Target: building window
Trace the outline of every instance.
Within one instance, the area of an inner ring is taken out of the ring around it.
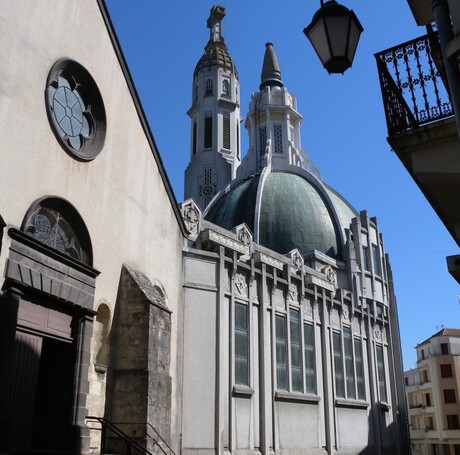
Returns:
[[[294,309],[290,309],[290,343],[291,365],[291,374],[292,390],[296,392],[301,392],[303,388],[302,385],[303,381],[301,363],[302,362],[301,355],[302,355],[301,348],[300,316],[299,311]]]
[[[449,354],[448,344],[446,343],[442,343],[440,344],[441,348],[441,354],[445,355]]]
[[[207,115],[205,118],[204,131],[204,148],[212,148],[212,142],[213,136],[212,132],[213,124],[213,119],[211,115]]]
[[[362,345],[361,340],[357,338],[353,340],[351,329],[350,327],[344,327],[342,336],[339,332],[333,332],[333,342],[334,360],[335,376],[336,396],[340,398],[357,399],[365,400],[365,379],[363,358]]]
[[[452,403],[456,403],[456,398],[455,389],[444,389],[443,391],[444,399],[444,403],[448,404]]]
[[[428,374],[427,370],[421,370],[421,383],[423,384],[427,382],[428,382]]]
[[[363,246],[363,250],[362,265],[365,271],[370,271],[369,258],[369,250],[367,246]]]
[[[306,393],[316,394],[316,374],[314,344],[314,329],[312,325],[307,323],[303,324],[303,334],[302,331],[302,323],[299,310],[291,308],[289,311],[289,324],[287,324],[286,316],[276,314],[276,356],[277,378],[277,388],[280,390],[289,390],[289,381],[291,385],[290,389],[294,392],[304,392],[304,378],[305,380],[305,389]],[[290,371],[288,368],[288,355],[290,355]],[[303,336],[303,355],[302,352],[302,334]],[[289,334],[289,351],[288,348],[288,332]],[[288,375],[288,370],[290,375],[290,382]],[[302,364],[304,360],[304,371]]]
[[[198,98],[198,85],[194,85],[193,92],[193,101],[194,103],[197,102]]]
[[[259,135],[259,158],[263,158],[266,152],[265,150],[267,141],[266,126],[259,127],[259,131],[258,129]]]
[[[248,306],[237,302],[235,305],[235,383],[242,385],[249,385],[249,323]]]
[[[448,377],[453,377],[452,365],[450,364],[442,364],[440,365],[441,371],[441,377],[445,378]]]
[[[282,125],[274,125],[274,153],[277,154],[281,154],[283,153],[282,134]]]
[[[373,263],[374,273],[378,275],[382,275],[381,274],[380,257],[378,245],[372,244],[372,257]]]
[[[197,149],[197,123],[195,120],[193,124],[192,141],[192,156],[196,155]]]
[[[276,332],[276,361],[277,383],[277,388],[281,390],[288,390],[287,377],[287,341],[286,318],[285,316],[279,315],[277,314],[275,318]]]
[[[341,336],[339,332],[333,332],[333,342],[334,360],[335,378],[336,392],[336,396],[341,398],[345,398],[344,376],[343,371],[342,343]]]
[[[237,131],[237,157],[239,160],[240,156],[240,132],[239,125],[238,121],[236,125]]]
[[[231,148],[230,133],[230,117],[229,113],[224,113],[223,116],[223,148],[228,150]]]
[[[460,429],[459,420],[459,419],[458,415],[446,415],[448,429]]]
[[[34,203],[25,215],[21,229],[27,235],[47,246],[77,260],[90,265],[92,264],[92,248],[89,234],[81,217],[72,205],[63,199],[52,197],[41,199]]]
[[[305,370],[306,392],[309,393],[316,394],[316,374],[314,344],[314,330],[313,325],[309,324],[304,324],[304,346],[305,366]]]
[[[358,338],[354,338],[355,357],[356,379],[357,385],[357,389],[358,399],[362,400],[366,400],[365,382],[364,363],[362,345],[362,341]]]
[[[426,407],[431,407],[431,400],[430,393],[425,393],[425,397]]]
[[[422,360],[426,359],[425,358],[425,354],[424,349],[421,349],[420,353],[421,359]]]
[[[377,366],[378,374],[379,388],[380,400],[386,403],[387,401],[386,379],[385,375],[384,354],[382,345],[376,345],[377,361]]]
[[[87,70],[77,63],[69,60],[60,60],[51,69],[46,84],[46,107],[49,120],[56,137],[62,147],[74,157],[86,161],[94,159],[101,151],[105,142],[106,122],[105,109],[100,92],[94,80]]]
[[[346,386],[347,398],[356,399],[355,382],[354,368],[353,355],[353,341],[350,327],[344,327],[343,332],[344,355],[345,359],[345,366]]]
[[[211,79],[207,79],[205,85],[206,83],[205,91],[205,95],[212,95],[213,93],[213,80]]]
[[[434,428],[433,422],[433,418],[431,416],[427,416],[425,419],[425,430],[433,430]]]
[[[229,80],[225,79],[223,79],[222,84],[222,94],[225,96],[229,96],[230,94],[230,84]]]
[[[405,385],[408,386],[409,386],[409,378],[407,377],[405,377]]]

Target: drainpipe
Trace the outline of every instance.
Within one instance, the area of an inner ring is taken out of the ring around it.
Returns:
[[[449,60],[446,50],[454,39],[453,33],[447,0],[432,0],[431,4],[438,31],[439,38],[441,45],[441,49],[447,77],[452,105],[456,119],[458,133],[460,137],[460,74],[458,68],[454,68]]]

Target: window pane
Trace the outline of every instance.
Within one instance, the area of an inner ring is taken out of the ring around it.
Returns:
[[[266,128],[266,126],[259,127],[259,142],[258,146],[259,152],[259,158],[263,158],[264,154],[265,156],[265,151],[267,140]]]
[[[369,260],[369,254],[368,247],[364,246],[363,247],[363,259],[362,257],[363,262],[362,266],[364,267],[364,270],[369,271],[370,271]]]
[[[443,390],[444,398],[444,402],[447,403],[456,403],[456,399],[455,390],[453,389],[445,389]]]
[[[340,333],[334,332],[333,335],[334,364],[335,372],[335,376],[336,396],[344,398],[345,396],[344,380],[343,369],[343,364],[342,351],[341,338]]]
[[[451,364],[442,364],[440,365],[441,371],[441,376],[444,377],[452,377],[453,375],[452,368]]]
[[[348,327],[344,327],[343,331],[344,343],[345,367],[346,377],[346,381],[347,397],[352,399],[356,399],[355,382],[354,372],[353,357],[353,343],[351,333],[351,329]]]
[[[302,383],[301,362],[301,348],[300,325],[299,311],[292,309],[290,311],[290,341],[291,347],[291,370],[292,390],[301,392],[303,389]]]
[[[309,324],[304,324],[304,342],[305,370],[306,388],[306,392],[316,394],[316,379],[315,364],[314,341],[314,335],[313,326]]]
[[[279,154],[283,153],[282,142],[282,126],[280,125],[274,125],[274,152],[275,154]]]
[[[380,275],[381,275],[380,264],[380,258],[379,249],[377,245],[373,244],[372,247],[372,256],[374,271],[375,274]]]
[[[355,353],[355,361],[356,377],[357,385],[358,399],[365,400],[366,396],[365,391],[365,383],[364,368],[362,348],[362,343],[360,339],[356,338],[354,341]]]
[[[235,383],[238,384],[249,385],[249,353],[248,312],[248,308],[245,304],[236,303],[235,306]]]
[[[212,121],[212,117],[206,117],[205,120],[204,143],[204,147],[207,148],[211,148],[212,146],[212,126],[213,122]]]
[[[230,116],[228,113],[224,113],[223,118],[223,148],[228,149],[232,148],[231,147],[230,136]]]
[[[286,346],[286,318],[280,315],[276,315],[275,319],[276,331],[276,356],[277,378],[277,388],[283,390],[287,390],[287,363]]]
[[[378,374],[379,386],[380,396],[380,400],[387,403],[386,383],[385,374],[384,359],[383,350],[383,346],[377,344],[377,360]]]

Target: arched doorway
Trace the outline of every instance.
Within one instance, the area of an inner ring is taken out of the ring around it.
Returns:
[[[6,431],[0,434],[0,450],[19,451],[29,450],[84,451],[88,432],[85,426],[87,382],[90,344],[92,329],[94,287],[97,273],[92,267],[92,250],[89,234],[82,219],[74,207],[65,200],[54,197],[46,197],[35,202],[25,216],[20,230],[12,228],[8,230],[10,241],[3,288],[5,293],[1,303],[0,324],[8,329],[0,337],[0,342],[9,347],[0,352],[1,383],[6,405],[0,413],[0,420]]]

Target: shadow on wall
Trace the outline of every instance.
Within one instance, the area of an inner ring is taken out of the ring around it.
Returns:
[[[33,334],[16,330],[13,340],[9,340],[10,351],[8,362],[7,368],[2,360],[1,383],[6,396],[2,396],[2,401],[5,405],[0,408],[0,451],[12,452],[45,450],[50,451],[76,453],[80,453],[80,428],[71,424],[72,395],[69,383],[64,376],[73,376],[74,362],[72,355],[69,362],[63,361],[69,353],[70,344]],[[56,362],[56,355],[60,358],[61,362]],[[5,341],[2,333],[2,342]],[[2,306],[6,303],[2,301]]]
[[[2,246],[3,230],[6,225],[5,221],[4,220],[0,214],[0,253],[1,255]]]

